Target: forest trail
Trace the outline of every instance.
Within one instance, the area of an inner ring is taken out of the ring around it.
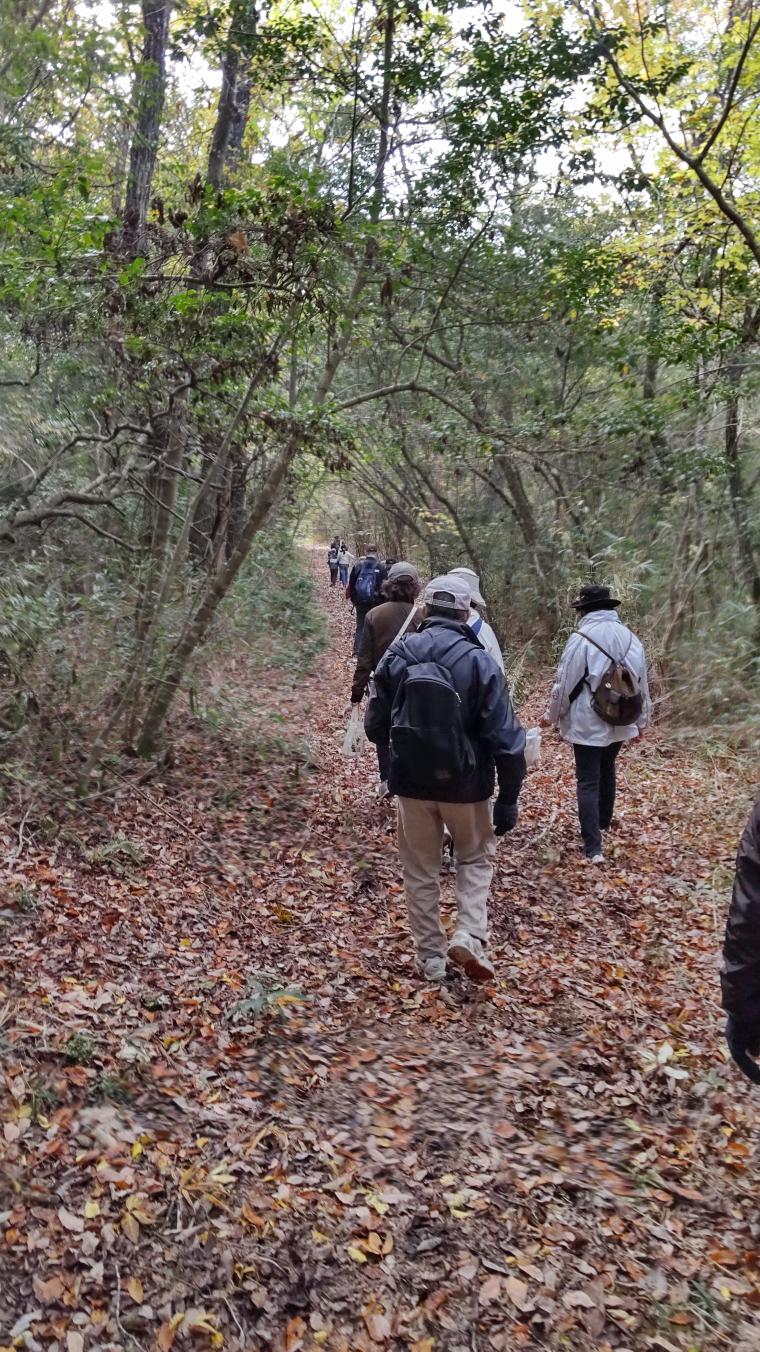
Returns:
[[[317,553],[313,564],[332,639],[313,676],[294,690],[270,683],[268,728],[306,741],[310,771],[297,758],[244,755],[189,720],[164,783],[126,788],[111,808],[45,838],[6,826],[2,1056],[5,1196],[0,1202],[0,1344],[81,1352],[83,1348],[378,1349],[580,1348],[756,1349],[759,1296],[755,1100],[723,1058],[716,964],[731,866],[749,788],[734,764],[692,760],[653,736],[621,762],[621,819],[604,872],[591,871],[578,852],[568,749],[547,738],[543,764],[525,785],[519,829],[500,843],[491,914],[497,980],[493,988],[440,993],[415,975],[396,857],[393,812],[376,804],[374,752],[354,764],[339,757],[350,686],[352,617],[339,589],[329,591]],[[539,694],[520,713],[529,725],[542,708]]]

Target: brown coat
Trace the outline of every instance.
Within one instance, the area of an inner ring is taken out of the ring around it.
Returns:
[[[364,625],[359,653],[353,679],[351,697],[352,703],[359,703],[364,695],[372,672],[376,668],[387,649],[391,645],[413,607],[409,603],[393,601],[388,601],[374,608],[367,614]],[[414,622],[410,628],[416,628]]]

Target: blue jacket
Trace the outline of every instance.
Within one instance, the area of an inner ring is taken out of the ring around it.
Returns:
[[[431,783],[428,792],[421,790],[419,780],[413,784],[405,781],[402,772],[392,757],[389,784],[390,791],[401,796],[464,803],[484,801],[492,796],[497,771],[501,798],[505,803],[516,803],[525,773],[525,734],[513,710],[503,674],[494,660],[485,651],[467,624],[435,616],[426,621],[419,631],[391,645],[375,671],[374,690],[365,715],[365,728],[368,738],[376,744],[388,744],[394,705],[406,668],[418,662],[435,662],[448,669],[461,702],[464,724],[475,751],[476,766],[472,775],[445,792]],[[463,656],[463,639],[472,646],[471,655]]]

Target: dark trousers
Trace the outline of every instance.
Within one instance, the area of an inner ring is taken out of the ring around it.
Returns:
[[[358,656],[362,636],[366,617],[372,607],[362,607],[355,605],[356,621],[356,629],[353,646],[353,656]]]
[[[330,564],[330,571],[331,587],[335,587],[338,579],[338,565],[336,564],[334,568]]]
[[[387,782],[389,776],[390,764],[390,749],[389,744],[378,743],[376,747],[380,782]]]
[[[602,852],[602,831],[609,827],[613,815],[616,792],[616,760],[623,742],[616,742],[604,747],[573,744],[576,770],[578,813],[585,852],[588,858]]]

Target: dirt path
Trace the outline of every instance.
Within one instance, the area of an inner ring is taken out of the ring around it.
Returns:
[[[121,795],[109,818],[35,842],[16,857],[16,829],[7,832],[3,1057],[6,1199],[0,1202],[0,1344],[76,1352],[97,1348],[364,1349],[594,1348],[758,1349],[757,1118],[753,1097],[722,1059],[715,965],[730,867],[748,788],[729,766],[693,763],[652,740],[622,761],[622,819],[605,872],[591,872],[578,853],[568,753],[554,743],[526,787],[520,829],[501,844],[491,914],[498,980],[491,990],[441,994],[415,977],[395,853],[392,815],[375,805],[373,755],[354,766],[338,756],[351,670],[349,607],[317,577],[333,640],[317,674],[296,691],[266,691],[268,736],[303,737],[311,767],[278,746],[263,760],[188,723],[167,781]]]

